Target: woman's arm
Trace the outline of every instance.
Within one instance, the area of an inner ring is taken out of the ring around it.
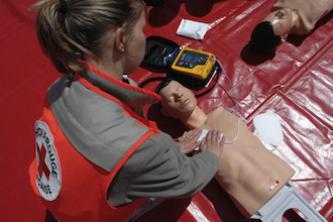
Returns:
[[[174,198],[179,198],[191,196],[205,187],[208,182],[213,178],[218,168],[219,161],[217,157],[214,153],[208,151],[202,152],[192,157],[187,156],[181,152],[179,144],[175,142],[171,137],[164,133],[160,133],[146,141],[134,154],[123,167],[117,176],[114,182],[110,187],[108,193],[108,201],[114,205],[118,205],[130,202],[136,198],[143,197]]]

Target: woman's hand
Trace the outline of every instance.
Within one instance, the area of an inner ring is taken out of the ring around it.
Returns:
[[[207,135],[203,140],[199,147],[202,151],[208,151],[212,152],[217,155],[217,156],[219,159],[221,155],[223,150],[224,142],[225,142],[223,134],[218,130],[210,130]]]
[[[181,147],[181,152],[186,154],[190,153],[196,149],[197,148],[199,148],[200,143],[198,140],[201,133],[201,129],[196,129],[186,132],[180,137],[177,140],[179,143]]]

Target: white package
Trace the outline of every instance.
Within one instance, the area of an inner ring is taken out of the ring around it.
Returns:
[[[202,40],[204,37],[207,31],[211,28],[210,24],[199,22],[194,21],[186,19],[182,19],[180,24],[178,28],[176,33],[179,35],[187,37],[198,40]]]

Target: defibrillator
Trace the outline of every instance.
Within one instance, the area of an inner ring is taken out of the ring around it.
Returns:
[[[182,75],[187,77],[194,78],[199,80],[206,81],[210,77],[214,70],[214,66],[216,61],[216,57],[212,53],[188,47],[182,47],[171,41],[161,37],[156,36],[152,36],[147,38],[146,45],[146,50],[144,59],[143,64],[146,65],[168,68],[174,74]]]
[[[171,67],[174,71],[200,79],[205,80],[209,75],[212,71],[216,60],[215,56],[211,53],[186,47],[183,47],[177,55],[171,66]]]
[[[213,53],[185,46],[180,46],[174,42],[158,36],[149,36],[146,41],[146,47],[145,56],[141,66],[152,71],[155,75],[149,75],[148,79],[143,79],[139,84],[140,87],[144,87],[148,83],[154,81],[160,81],[165,78],[171,78],[179,82],[183,85],[192,90],[193,93],[197,96],[204,95],[214,88],[224,70],[221,62],[217,59]]]

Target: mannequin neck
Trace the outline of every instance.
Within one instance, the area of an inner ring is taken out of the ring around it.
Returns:
[[[187,128],[192,129],[199,128],[203,126],[206,122],[207,118],[207,116],[197,105],[196,107],[192,113],[188,116],[183,118],[180,118],[181,121]]]

